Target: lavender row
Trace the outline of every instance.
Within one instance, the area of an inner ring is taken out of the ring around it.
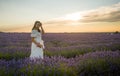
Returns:
[[[45,41],[45,45],[49,51],[52,48],[59,47],[63,48],[68,47],[72,47],[72,48],[77,46],[78,47],[82,48],[83,47],[91,47],[89,48],[93,47],[92,48],[94,47],[105,46],[120,45],[120,34],[112,34],[112,35],[108,33],[109,34],[105,33],[61,33],[63,34],[55,33],[48,33],[44,35],[43,36],[43,40]],[[31,40],[30,33],[0,33],[0,47],[15,46],[19,47],[20,46],[25,47],[23,46],[27,47],[30,47],[31,43]]]
[[[17,60],[17,61],[13,59],[14,60],[6,61],[1,59],[0,62],[0,76],[99,76],[119,76],[120,72],[119,73],[120,67],[120,52],[118,51],[112,52],[114,51],[103,51],[99,52],[95,52],[89,53],[82,55],[77,56],[74,58],[70,58],[68,59],[62,56],[53,56],[49,57],[45,56],[44,59],[44,60],[39,59],[35,59],[33,60],[29,58],[21,59]]]

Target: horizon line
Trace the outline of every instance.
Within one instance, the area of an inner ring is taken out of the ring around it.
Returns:
[[[119,34],[119,31],[113,31],[109,32],[111,31],[105,32],[104,31],[102,32],[96,31],[98,32],[45,32],[48,33],[113,33],[118,32]],[[0,33],[32,33],[30,32],[6,32],[0,31]]]

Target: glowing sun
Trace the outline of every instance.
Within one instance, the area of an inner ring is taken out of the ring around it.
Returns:
[[[72,13],[74,14],[69,14],[64,17],[65,20],[68,20],[77,21],[83,18],[82,17],[80,14],[81,13]]]

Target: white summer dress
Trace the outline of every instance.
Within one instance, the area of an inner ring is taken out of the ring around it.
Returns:
[[[32,30],[31,35],[31,37],[36,37],[34,38],[35,40],[35,41],[43,45],[43,47],[41,47],[41,48],[37,46],[34,42],[32,42],[31,47],[31,51],[30,58],[32,59],[36,58],[40,58],[43,59],[43,49],[45,48],[44,43],[43,39],[42,41],[42,36],[41,32],[39,32],[36,30]]]

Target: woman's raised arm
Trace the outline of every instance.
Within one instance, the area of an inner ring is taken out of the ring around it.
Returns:
[[[42,35],[43,34],[45,34],[45,32],[41,24]]]

